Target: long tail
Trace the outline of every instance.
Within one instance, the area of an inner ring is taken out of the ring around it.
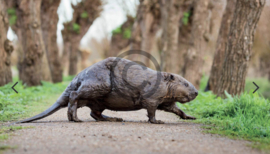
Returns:
[[[44,118],[54,113],[63,107],[66,107],[68,105],[69,95],[66,91],[65,91],[53,105],[49,108],[43,112],[33,117],[20,121],[16,122],[17,123],[25,123],[33,121]]]
[[[49,108],[43,112],[33,117],[17,122],[18,123],[25,123],[40,119],[41,119],[50,115],[57,111],[61,108],[61,105],[57,103],[54,104]]]

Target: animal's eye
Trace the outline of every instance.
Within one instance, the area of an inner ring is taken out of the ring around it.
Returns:
[[[188,83],[184,83],[184,84],[187,88],[189,86]]]

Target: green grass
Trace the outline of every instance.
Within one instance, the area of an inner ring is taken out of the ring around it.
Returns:
[[[270,81],[269,83],[268,79],[264,78],[247,78],[246,80],[245,91],[248,92],[252,91],[253,92],[256,88],[256,86],[252,83],[255,82],[259,87],[259,89],[255,92],[258,93],[259,93],[259,95],[270,100]],[[202,79],[201,80],[200,89],[203,90],[204,90],[207,84],[208,78],[208,77],[204,75]]]
[[[252,146],[259,149],[266,150],[270,150],[270,101],[261,96],[262,95],[260,91],[253,94],[255,87],[251,87],[249,94],[248,92],[243,93],[242,95],[237,97],[233,97],[228,94],[226,99],[217,98],[212,92],[204,92],[200,91],[198,96],[195,100],[190,103],[184,104],[178,104],[178,106],[189,114],[199,118],[193,122],[201,123],[206,125],[206,132],[211,133],[224,135],[236,139],[242,139],[252,141]],[[262,86],[266,86],[264,79],[260,80],[254,82],[256,82]],[[205,87],[207,79],[203,78],[201,88]],[[253,80],[247,82],[247,84],[252,83]]]
[[[249,91],[253,91],[257,88],[256,87],[253,83],[254,81],[259,87],[259,89],[255,92],[258,93],[264,97],[269,99],[270,101],[270,81],[269,83],[268,79],[264,78],[261,78],[257,79],[259,78],[255,79],[257,78],[253,79],[249,78],[246,81],[246,85],[245,90],[249,92]]]
[[[0,87],[0,122],[13,121],[34,115],[42,111],[49,106],[54,103],[61,94],[65,89],[69,83],[69,81],[74,77],[65,77],[64,82],[60,83],[54,84],[47,82],[42,82],[42,86],[32,87],[24,87],[21,82],[18,83],[15,87],[15,88],[18,92],[18,94],[14,92],[11,88],[17,79],[15,78],[13,83],[8,84],[2,87]]]

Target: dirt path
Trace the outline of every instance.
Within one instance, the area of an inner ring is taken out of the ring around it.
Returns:
[[[85,153],[127,153],[131,154],[136,153],[183,153],[187,154],[212,153],[222,153],[226,154],[241,153],[245,154],[252,153],[261,153],[245,145],[249,142],[243,141],[237,141],[215,135],[207,134],[202,133],[202,130],[198,124],[189,123],[179,120],[175,115],[159,111],[157,113],[157,119],[165,121],[167,123],[162,125],[151,124],[147,123],[146,111],[142,110],[133,112],[119,112],[105,111],[104,114],[109,116],[120,117],[128,122],[95,122],[89,115],[90,110],[88,108],[78,109],[78,115],[80,119],[86,121],[82,123],[67,122],[66,109],[63,109],[50,116],[35,123],[20,124],[24,126],[35,126],[35,128],[29,129],[25,129],[16,131],[13,137],[5,142],[5,144],[10,145],[17,146],[16,149],[6,151],[3,153],[16,153],[21,154],[25,153],[30,154],[37,154],[60,153],[64,154]]]

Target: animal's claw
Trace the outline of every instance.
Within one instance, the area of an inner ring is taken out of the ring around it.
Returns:
[[[164,124],[164,122],[160,120],[155,120],[153,121],[149,121],[150,123],[155,124]]]
[[[196,120],[196,118],[192,116],[186,116],[185,119],[188,120]]]
[[[83,122],[83,121],[77,118],[78,119],[73,119],[74,122]]]

